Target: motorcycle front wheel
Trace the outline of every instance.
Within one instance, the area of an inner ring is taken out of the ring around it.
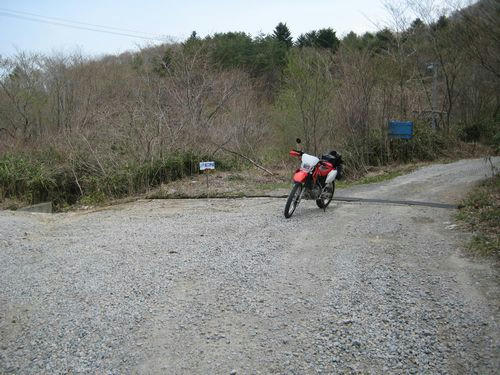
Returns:
[[[294,212],[299,203],[302,191],[302,184],[300,183],[295,183],[293,186],[286,203],[284,213],[285,218],[290,218]]]
[[[335,188],[335,181],[332,181],[331,186],[332,184],[331,188],[327,188],[324,194],[324,197],[323,195],[318,199],[316,201],[317,206],[322,209],[326,209],[326,208],[330,203],[333,197]]]

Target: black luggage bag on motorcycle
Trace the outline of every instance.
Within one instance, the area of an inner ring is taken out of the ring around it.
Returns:
[[[321,159],[328,162],[332,163],[335,168],[336,168],[337,172],[336,180],[338,180],[342,179],[343,175],[342,171],[343,169],[343,163],[342,159],[341,154],[340,154],[334,150],[327,154],[322,156]]]

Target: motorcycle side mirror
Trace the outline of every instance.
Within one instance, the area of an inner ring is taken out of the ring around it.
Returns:
[[[297,144],[300,144],[301,143],[301,139],[299,138],[297,138],[296,141]]]

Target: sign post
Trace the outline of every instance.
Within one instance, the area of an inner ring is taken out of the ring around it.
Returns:
[[[215,170],[215,162],[213,161],[210,161],[206,162],[200,162],[199,167],[200,171],[203,171],[206,176],[207,192],[207,199],[208,197],[209,183],[208,176],[209,172],[213,170]]]
[[[402,139],[408,141],[412,139],[414,134],[414,126],[413,122],[409,121],[399,121],[391,120],[388,124],[388,134],[390,141],[390,145],[394,139]],[[402,141],[404,142],[404,149],[407,157],[410,150],[410,143]],[[389,147],[389,153],[390,151],[392,147]]]

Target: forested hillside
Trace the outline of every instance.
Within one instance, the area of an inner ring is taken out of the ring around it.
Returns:
[[[232,168],[236,160],[228,150],[240,153],[260,163],[271,165],[285,159],[296,137],[303,137],[305,149],[317,154],[334,148],[343,153],[349,174],[362,174],[368,165],[382,165],[395,161],[432,160],[448,150],[463,148],[470,142],[484,142],[498,151],[500,140],[500,4],[494,0],[483,0],[467,8],[440,13],[427,9],[418,1],[409,2],[407,12],[388,5],[389,25],[375,33],[338,35],[332,28],[313,30],[294,38],[286,23],[279,23],[271,34],[253,36],[240,32],[218,33],[201,38],[194,32],[186,41],[144,48],[137,52],[93,59],[79,54],[47,56],[25,52],[0,60],[0,199],[13,198],[34,202],[50,199],[61,205],[74,203],[86,196],[96,200],[138,193],[161,183],[195,172],[199,160],[216,159],[220,168]],[[391,141],[387,135],[387,124],[390,119],[414,121],[416,130],[412,141]]]

